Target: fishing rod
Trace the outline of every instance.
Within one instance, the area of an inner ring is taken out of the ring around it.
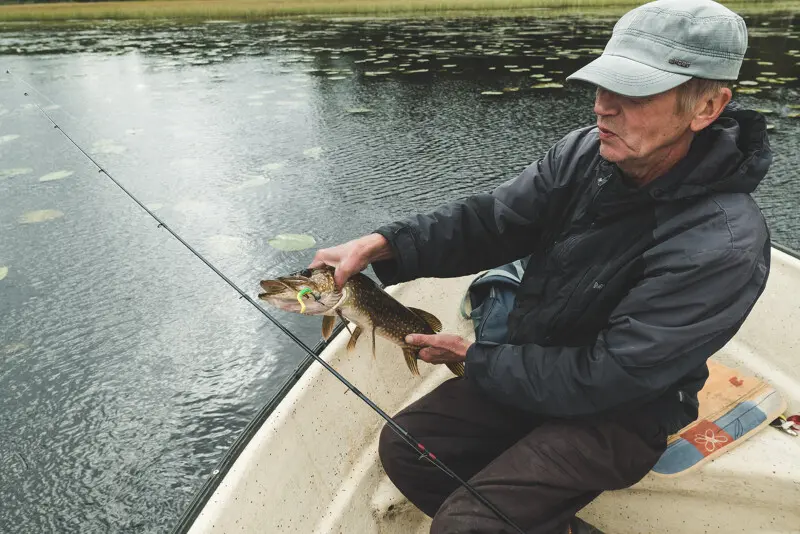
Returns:
[[[285,334],[298,346],[322,366],[383,419],[390,428],[404,441],[420,454],[420,459],[425,458],[443,472],[455,480],[479,501],[519,534],[525,534],[524,530],[517,525],[474,487],[459,476],[376,404],[282,324],[172,229],[159,217],[149,209],[71,138],[36,101],[31,99],[37,108],[65,138],[98,168],[98,173],[104,174],[132,200],[148,214],[158,222],[157,228],[164,228],[186,248],[223,280],[243,298]],[[7,69],[6,73],[28,86],[33,91],[42,94],[29,83]],[[29,97],[28,93],[24,91],[24,96]]]

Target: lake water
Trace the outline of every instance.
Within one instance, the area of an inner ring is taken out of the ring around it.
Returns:
[[[112,174],[240,286],[255,296],[259,279],[305,267],[315,250],[281,251],[268,244],[278,233],[308,234],[321,246],[330,246],[369,232],[380,224],[492,187],[516,175],[569,130],[592,123],[593,88],[564,83],[565,77],[601,52],[615,19],[562,17],[557,19],[353,20],[254,23],[158,24],[104,23],[76,28],[14,26],[0,32],[0,279],[0,354],[0,532],[168,532],[237,435],[303,358],[299,350],[131,201],[58,133],[36,107],[40,106]],[[769,177],[755,195],[779,243],[799,248],[800,154],[800,106],[800,34],[790,13],[747,18],[752,44],[740,80],[754,81],[738,99],[744,105],[769,111],[775,160]],[[275,313],[311,346],[319,339],[319,320]],[[555,83],[565,87],[532,88]]]

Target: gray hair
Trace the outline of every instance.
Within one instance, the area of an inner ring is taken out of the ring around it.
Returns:
[[[722,89],[727,88],[733,91],[733,82],[728,80],[714,80],[699,78],[692,78],[677,87],[677,112],[682,115],[687,113],[693,109],[702,99],[708,96],[716,96]]]

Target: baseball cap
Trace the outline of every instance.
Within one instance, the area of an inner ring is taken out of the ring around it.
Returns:
[[[712,0],[658,0],[635,8],[621,17],[614,27],[612,35],[601,56],[571,75],[566,79],[586,81],[622,95],[636,97],[654,95],[671,89],[694,77],[717,80],[736,80],[747,48],[747,30],[744,20],[731,10]]]

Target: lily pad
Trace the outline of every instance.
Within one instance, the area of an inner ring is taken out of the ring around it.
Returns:
[[[273,163],[270,163],[266,164],[261,167],[263,170],[268,171],[277,170],[283,168],[286,164],[282,162],[277,162]]]
[[[548,82],[546,83],[542,83],[531,86],[531,88],[536,89],[558,88],[563,88],[563,85],[559,83],[552,82]]]
[[[761,88],[737,88],[736,92],[739,94],[756,94],[761,92]]]
[[[362,108],[350,108],[346,110],[348,113],[355,114],[362,114],[371,113],[372,110],[368,108],[360,107]]]
[[[379,76],[388,75],[391,73],[388,71],[370,71],[363,73],[367,76]]]
[[[320,159],[323,149],[320,147],[314,147],[304,150],[303,153],[304,155],[313,159]]]
[[[40,177],[39,180],[41,182],[53,181],[62,179],[71,176],[75,171],[67,171],[63,170],[61,171],[52,172]]]
[[[268,241],[269,245],[279,250],[286,251],[295,251],[304,250],[313,247],[316,243],[315,239],[312,236],[303,234],[280,234]]]
[[[0,179],[12,178],[18,176],[31,173],[34,170],[30,168],[11,168],[13,169],[8,169],[0,171]]]
[[[25,349],[29,347],[29,344],[25,343],[15,342],[16,343],[11,343],[0,348],[0,352],[9,355],[18,352]]]
[[[0,281],[4,279],[7,275],[9,271],[9,268],[6,266],[0,266]]]
[[[759,82],[747,80],[744,80],[737,83],[742,86],[757,86]]]
[[[59,218],[64,216],[63,212],[56,210],[39,210],[28,212],[19,217],[19,223],[26,224],[43,222]]]
[[[501,91],[483,91],[482,90],[481,95],[487,95],[492,96],[501,95],[505,94]]]
[[[339,80],[343,80],[347,78],[344,76],[328,76],[327,79],[330,80],[334,81]]]
[[[231,186],[225,189],[228,191],[238,191],[258,187],[264,185],[269,182],[269,178],[262,176],[257,176],[249,179],[239,184]]]
[[[20,137],[18,134],[10,134],[8,135],[0,136],[0,144],[5,144],[3,143],[9,142],[16,139]]]
[[[116,143],[112,140],[108,139],[104,139],[95,142],[92,146],[91,152],[102,154],[120,154],[124,153],[127,149],[123,146]]]

